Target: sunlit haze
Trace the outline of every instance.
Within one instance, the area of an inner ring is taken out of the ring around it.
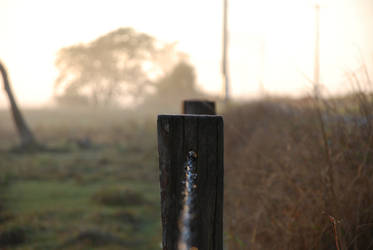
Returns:
[[[170,0],[152,1],[148,0],[126,1],[106,0],[102,1],[0,0],[0,58],[8,68],[10,78],[20,105],[37,106],[44,106],[52,101],[53,85],[58,73],[54,65],[57,51],[63,47],[79,43],[89,42],[97,37],[120,27],[132,27],[138,31],[147,33],[162,41],[169,42],[178,42],[178,50],[187,53],[196,69],[199,87],[214,94],[221,94],[222,86],[221,71],[222,25],[223,1],[211,0]],[[361,63],[360,54],[368,64],[373,55],[372,51],[373,5],[372,0],[321,0],[317,2],[309,0],[271,0],[249,1],[229,0],[229,65],[233,97],[254,97],[264,90],[269,93],[296,95],[303,94],[310,90],[310,83],[306,78],[313,78],[315,35],[315,3],[321,4],[320,17],[320,55],[321,81],[331,93],[342,92],[349,88],[344,76],[346,71],[357,69]],[[1,93],[0,100],[1,105],[7,104],[5,95]]]

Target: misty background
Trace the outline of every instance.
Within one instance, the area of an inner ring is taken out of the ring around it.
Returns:
[[[167,0],[156,2],[143,0],[134,2],[109,1],[104,3],[97,1],[42,1],[2,0],[0,4],[0,53],[7,66],[16,94],[23,106],[47,106],[53,102],[53,87],[59,72],[55,66],[58,51],[64,47],[89,42],[104,34],[122,27],[132,27],[137,31],[146,33],[165,43],[176,43],[176,49],[186,54],[195,69],[199,90],[222,96],[221,63],[222,15],[222,5],[213,0],[202,1],[173,1]],[[315,34],[315,3],[320,4],[320,39],[321,81],[331,93],[343,92],[350,88],[346,81],[345,72],[358,69],[362,63],[361,54],[365,63],[371,63],[372,55],[372,31],[373,27],[372,2],[368,0],[336,0],[314,1],[308,0],[296,1],[292,0],[278,1],[271,0],[251,2],[232,0],[229,4],[229,51],[231,86],[234,97],[247,98],[266,92],[275,94],[298,95],[308,93],[311,85],[307,79],[313,76]],[[0,101],[3,107],[6,103],[4,96]]]

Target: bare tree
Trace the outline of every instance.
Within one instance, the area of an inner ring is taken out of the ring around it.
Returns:
[[[21,141],[21,148],[26,149],[31,149],[38,148],[39,146],[34,136],[23,117],[21,112],[17,105],[16,101],[11,88],[6,68],[5,67],[1,61],[0,62],[0,71],[3,79],[4,89],[8,97],[10,105],[11,111],[15,125]]]

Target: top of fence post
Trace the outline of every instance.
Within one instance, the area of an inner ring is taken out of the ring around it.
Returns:
[[[211,101],[203,100],[184,100],[183,105],[183,114],[188,114],[207,115],[216,115],[216,113],[215,102]]]

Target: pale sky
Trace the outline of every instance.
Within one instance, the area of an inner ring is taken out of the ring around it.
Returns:
[[[54,81],[58,73],[54,66],[56,53],[62,47],[93,40],[97,37],[120,27],[132,27],[138,31],[147,33],[164,42],[178,42],[178,49],[188,54],[191,62],[196,68],[199,86],[203,89],[217,94],[221,92],[222,86],[221,72],[222,0],[138,0],[134,1],[124,0],[89,0],[67,0],[63,1],[51,0],[0,0],[0,58],[7,66],[14,89],[21,105],[30,106],[42,106],[51,101]],[[259,82],[263,82],[264,87],[269,93],[298,95],[310,90],[310,85],[303,75],[313,78],[315,27],[315,0],[259,0],[255,1],[243,0],[229,0],[229,20],[230,38],[229,51],[232,92],[235,97],[251,97],[258,94]],[[331,93],[341,92],[348,87],[344,80],[344,72],[355,69],[359,62],[359,48],[368,64],[373,57],[373,35],[373,0],[318,0],[321,6],[321,79]],[[0,105],[6,103],[5,95],[0,93]]]

